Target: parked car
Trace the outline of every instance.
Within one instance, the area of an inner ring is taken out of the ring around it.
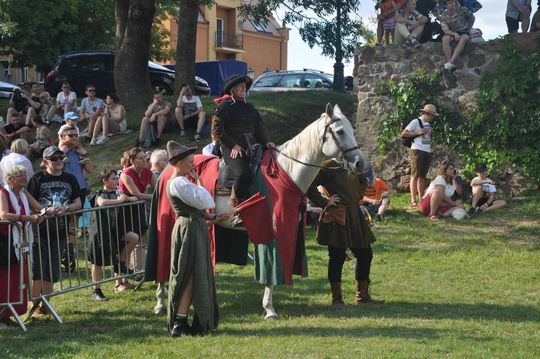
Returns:
[[[303,69],[305,70],[282,70],[265,72],[255,80],[249,92],[267,92],[290,91],[324,90],[329,90],[333,88],[333,76],[334,75],[315,70]]]
[[[103,97],[108,93],[115,92],[114,77],[114,52],[110,51],[78,51],[76,52],[69,52],[60,56],[53,68],[46,76],[44,85],[47,90],[54,96],[59,92],[63,81],[69,82],[73,90],[80,96],[84,95],[85,85],[92,84],[96,86],[97,95]],[[173,94],[174,86],[175,72],[165,67],[150,61],[148,63],[150,78],[152,87],[160,90],[165,94],[169,95]],[[198,95],[207,95],[211,92],[208,84],[204,79],[195,77],[195,93]]]
[[[15,89],[21,89],[16,85],[12,84],[8,82],[0,81],[0,98],[5,98],[10,99]]]

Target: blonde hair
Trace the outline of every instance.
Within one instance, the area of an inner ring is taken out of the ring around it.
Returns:
[[[4,179],[6,183],[11,179],[22,174],[27,174],[26,169],[24,166],[20,165],[16,165],[14,166],[4,173]]]
[[[14,141],[13,141],[10,148],[11,152],[26,155],[28,151],[29,146],[27,141],[23,139],[18,139]]]

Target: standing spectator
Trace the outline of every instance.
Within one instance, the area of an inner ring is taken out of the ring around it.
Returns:
[[[439,213],[443,217],[449,217],[455,209],[459,208],[463,209],[463,204],[461,200],[453,200],[452,197],[455,191],[456,183],[456,173],[454,165],[448,161],[444,161],[438,168],[437,176],[430,184],[425,194],[422,198],[419,206],[422,213],[432,221],[438,220]]]
[[[420,199],[424,196],[426,177],[431,161],[432,154],[431,141],[432,134],[431,131],[431,122],[438,114],[434,105],[430,104],[426,104],[420,111],[420,116],[410,122],[401,134],[404,137],[413,137],[414,139],[411,147],[410,158],[411,173],[410,182],[411,206],[417,207],[417,195]]]
[[[324,208],[317,231],[316,238],[317,242],[328,247],[328,276],[332,298],[332,305],[339,306],[344,305],[341,287],[343,265],[346,258],[346,250],[350,249],[356,257],[355,274],[356,289],[355,296],[355,304],[383,304],[383,300],[376,300],[371,297],[369,288],[370,282],[370,272],[373,255],[371,246],[376,240],[364,217],[360,212],[356,204],[363,197],[367,182],[363,175],[349,173],[344,169],[335,170],[329,168],[335,167],[339,164],[334,160],[323,161],[323,167],[308,190],[307,194],[310,200],[318,207]],[[318,186],[323,186],[328,198],[323,197],[318,190]]]
[[[487,177],[487,168],[484,164],[480,164],[475,168],[476,176],[471,182],[472,192],[471,207],[469,210],[469,215],[471,216],[479,212],[486,212],[498,209],[503,208],[507,205],[506,201],[496,199],[496,188],[493,181]]]
[[[536,32],[540,31],[540,0],[537,3],[538,9],[537,7],[537,11],[534,14],[531,23],[530,32]]]
[[[163,96],[160,91],[156,91],[153,96],[153,102],[148,107],[141,122],[139,138],[136,143],[136,147],[143,144],[143,140],[150,125],[155,126],[157,134],[153,144],[154,146],[161,144],[161,135],[168,120],[168,117],[172,109],[169,103],[163,100]]]
[[[471,11],[466,8],[467,7],[460,6],[457,0],[447,0],[447,9],[441,16],[441,28],[443,32],[442,43],[443,51],[448,61],[443,65],[446,70],[452,71],[456,69],[455,62],[462,52],[466,44],[469,40],[469,33],[474,23],[475,18]],[[456,45],[455,49],[452,51],[451,45],[454,41]]]
[[[506,22],[509,33],[517,33],[519,28],[519,24],[521,21],[521,29],[522,33],[527,33],[529,28],[530,22],[530,16],[532,9],[531,4],[531,0],[508,0],[507,4],[506,17]]]
[[[427,22],[427,18],[419,13],[416,9],[416,0],[406,0],[402,9],[400,9],[396,15],[396,25],[394,39],[395,37],[395,44],[401,44],[405,47],[411,46],[416,47],[420,45],[419,40],[424,28],[425,23]]]
[[[388,46],[390,44],[389,37],[393,38],[392,39],[392,43],[394,43],[394,33],[396,22],[395,18],[396,12],[401,6],[404,0],[384,0],[376,5],[376,9],[380,9],[380,14],[377,15],[377,43],[378,45],[382,44],[383,36],[384,34],[385,42]]]
[[[82,147],[77,136],[77,130],[73,127],[65,127],[63,131],[59,136],[60,140],[60,147],[68,160],[64,168],[64,172],[72,174],[77,179],[79,186],[79,192],[81,196],[81,203],[84,203],[86,196],[88,193],[87,188],[88,188],[85,177],[84,172],[91,173],[93,169],[93,165],[91,161],[88,157],[81,158],[81,155],[76,150],[77,148]]]
[[[42,207],[47,208],[48,213],[56,216],[56,218],[48,218],[38,226],[39,236],[34,240],[32,252],[33,256],[32,271],[33,275],[32,290],[32,297],[50,294],[53,289],[53,283],[58,282],[60,270],[60,255],[66,246],[67,222],[66,212],[76,211],[81,208],[79,187],[76,177],[63,171],[65,154],[56,146],[50,146],[43,151],[43,162],[44,170],[36,173],[30,180],[28,186],[28,192],[40,203]],[[38,314],[48,314],[48,310],[43,305],[38,310]]]
[[[375,216],[373,217],[373,221],[380,221],[388,208],[390,201],[389,196],[392,190],[390,186],[385,181],[378,177],[375,177],[373,185],[368,186],[365,191],[364,196],[361,202],[367,209],[371,213],[375,213]]]
[[[6,224],[0,224],[0,243],[2,255],[0,259],[0,303],[10,302],[14,303],[18,302],[22,304],[14,305],[15,312],[20,315],[25,313],[27,309],[27,286],[22,283],[28,283],[28,267],[23,256],[22,258],[17,247],[21,240],[17,229],[13,228],[12,233],[9,233],[10,226]],[[31,211],[36,212],[43,208],[30,194],[25,191],[28,179],[25,167],[21,166],[15,166],[4,174],[4,179],[8,185],[0,190],[0,219],[15,222],[22,224],[29,221],[33,224],[39,223],[41,219],[37,214],[31,214]],[[3,319],[8,319],[11,313],[7,309],[0,318],[0,324]],[[23,297],[20,297],[20,290],[21,286],[25,288],[23,293]],[[32,235],[31,225],[28,233]],[[24,261],[25,263],[21,266],[19,261]],[[6,253],[10,253],[9,261]],[[24,273],[19,273],[22,267]],[[6,290],[10,287],[10,291]],[[21,277],[23,280],[21,284]]]
[[[202,103],[199,97],[192,95],[192,91],[190,85],[184,83],[181,86],[181,91],[176,103],[175,116],[180,129],[180,135],[181,137],[185,136],[185,128],[186,122],[196,122],[196,132],[193,138],[196,142],[200,140],[200,135],[206,123],[206,114],[203,109]]]
[[[127,130],[126,110],[120,102],[120,99],[114,94],[110,94],[105,98],[106,106],[103,115],[98,118],[93,133],[90,145],[98,144],[99,145],[107,142],[109,133],[124,132]],[[98,138],[98,134],[103,130],[102,137]]]
[[[55,115],[60,117],[59,123],[63,119],[66,114],[72,111],[77,111],[77,96],[75,92],[71,90],[71,85],[67,82],[62,82],[61,91],[57,94],[55,106],[52,106],[47,116],[47,120],[50,121],[54,120]]]
[[[5,174],[9,172],[13,167],[18,166],[22,166],[26,169],[26,173],[28,178],[32,177],[34,173],[32,166],[32,164],[26,155],[27,155],[29,146],[25,139],[18,139],[13,141],[10,148],[11,152],[8,155],[4,156],[0,162],[0,185],[4,186],[3,178]]]
[[[55,137],[53,133],[50,128],[46,125],[41,116],[35,116],[32,120],[32,124],[35,129],[36,133],[35,140],[29,147],[29,155],[37,157],[41,157],[43,150],[47,147],[54,145]]]
[[[14,111],[10,113],[10,117],[9,119],[10,123],[1,128],[0,129],[0,134],[5,140],[7,144],[11,143],[15,139],[25,139],[28,137],[28,133],[32,130],[22,122],[20,116],[18,112]]]
[[[93,133],[95,124],[98,118],[102,115],[105,105],[102,99],[96,97],[95,94],[96,90],[94,84],[88,84],[85,88],[85,93],[87,97],[82,100],[80,110],[80,120],[88,120],[88,127],[86,131],[83,131],[82,136],[83,136],[90,140]]]

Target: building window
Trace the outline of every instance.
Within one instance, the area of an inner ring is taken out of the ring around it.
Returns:
[[[256,30],[260,32],[268,33],[272,33],[272,31],[268,28],[267,24],[254,21],[255,20],[250,20],[251,23]]]
[[[24,83],[28,82],[28,67],[24,67],[19,69],[19,83]]]
[[[216,21],[216,47],[221,47],[223,46],[224,32],[224,22],[223,18],[217,18]]]

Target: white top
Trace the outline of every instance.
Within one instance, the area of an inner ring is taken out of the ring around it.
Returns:
[[[171,195],[180,199],[185,203],[199,210],[211,208],[215,208],[215,203],[211,195],[204,187],[200,187],[192,183],[186,178],[181,175],[170,180],[169,185],[169,191]]]
[[[5,184],[4,174],[8,172],[12,168],[17,165],[23,165],[26,169],[27,178],[29,179],[33,176],[34,172],[30,160],[25,156],[21,154],[12,152],[4,157],[0,162],[0,183],[2,188]]]
[[[423,135],[414,138],[411,148],[415,150],[419,150],[430,153],[432,152],[431,145],[431,126],[429,122],[422,120],[423,127],[429,130]],[[418,122],[418,118],[416,118],[407,125],[406,129],[411,132],[419,131],[421,128]]]
[[[95,97],[92,101],[87,97],[82,100],[81,105],[82,110],[83,109],[84,113],[89,115],[94,113],[95,111],[96,113],[98,109],[103,109],[105,108],[105,104],[103,100],[99,98]]]
[[[183,103],[182,110],[183,115],[187,115],[195,112],[198,108],[202,107],[202,103],[199,97],[197,96],[192,96],[192,98],[188,100],[185,95],[184,97],[183,95],[182,100]]]
[[[66,103],[72,100],[75,100],[74,107],[78,107],[76,105],[76,101],[77,97],[75,92],[74,91],[70,91],[69,96],[68,94],[67,98],[62,90],[61,92],[59,92],[56,98],[56,102],[62,104],[62,105],[66,105]]]
[[[205,155],[210,156],[214,156],[216,157],[213,153],[215,146],[214,142],[211,142],[202,149],[202,154]]]
[[[425,193],[423,197],[424,198],[429,195],[435,190],[435,186],[439,185],[443,185],[445,188],[445,196],[450,197],[454,194],[455,190],[453,183],[447,183],[444,177],[440,175],[438,175],[430,184]]]

